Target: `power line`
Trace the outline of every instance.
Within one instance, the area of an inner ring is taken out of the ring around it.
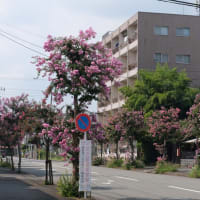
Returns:
[[[28,47],[25,45],[13,39],[2,33],[0,33],[1,36],[6,38],[11,41],[21,46],[22,46],[27,49],[41,55],[46,57],[46,55],[32,48]]]
[[[45,37],[42,35],[35,33],[31,32],[33,31],[29,31],[22,29],[21,29],[17,27],[17,28],[12,26],[8,24],[2,24],[10,28],[18,31],[19,32],[25,33],[30,35],[30,34],[36,37],[41,39],[45,39],[46,41],[46,37]]]
[[[22,41],[29,44],[38,48],[43,49],[42,47],[38,45],[23,39],[19,37],[9,33],[0,28],[0,31],[3,32],[3,33],[8,35],[12,37]]]
[[[174,0],[156,0],[159,1],[170,3],[181,5],[193,7],[197,8],[199,11],[199,16],[200,14],[200,3],[198,0],[197,3],[185,2],[186,1]]]

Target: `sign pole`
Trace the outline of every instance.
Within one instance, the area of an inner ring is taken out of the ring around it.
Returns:
[[[89,115],[82,113],[78,115],[77,114],[75,121],[76,128],[81,132],[84,132],[84,136],[83,140],[80,140],[80,144],[79,146],[80,150],[79,155],[79,192],[82,191],[84,192],[84,199],[87,199],[87,192],[90,191],[91,191],[91,140],[87,140],[87,137],[86,132],[90,129],[91,125],[91,120]]]
[[[86,132],[84,132],[84,140],[86,144],[87,137]],[[85,190],[84,193],[84,199],[87,199],[87,194]]]

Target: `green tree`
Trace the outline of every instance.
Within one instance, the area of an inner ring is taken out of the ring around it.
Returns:
[[[186,74],[185,71],[178,72],[176,68],[171,69],[166,65],[162,66],[158,65],[155,71],[141,70],[139,72],[139,79],[135,81],[134,87],[126,86],[120,89],[122,93],[126,98],[125,107],[131,110],[143,110],[148,117],[155,110],[159,110],[163,105],[166,109],[171,107],[175,108],[177,107],[181,109],[180,117],[185,119],[186,111],[188,111],[194,100],[195,96],[200,90],[196,88],[191,88],[190,85],[191,81]]]

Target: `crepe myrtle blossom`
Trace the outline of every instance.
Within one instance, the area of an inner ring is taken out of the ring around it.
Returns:
[[[144,121],[144,116],[142,111],[129,111],[125,109],[124,108],[121,112],[121,117],[120,115],[121,121],[121,122],[124,132],[123,136],[128,142],[130,146],[131,150],[131,160],[133,163],[134,159],[134,141],[139,140],[142,136],[142,131],[140,130],[143,130],[145,122]]]
[[[197,158],[200,151],[199,143],[200,133],[200,94],[197,94],[195,98],[194,103],[190,108],[190,109],[187,113],[187,121],[188,123],[187,128],[186,130],[188,134],[191,134],[192,132],[192,136],[196,138],[196,153],[195,158],[197,163]]]
[[[79,97],[78,101],[87,103],[95,99],[97,99],[97,95],[100,93],[107,95],[109,90],[107,89],[106,82],[111,80],[112,82],[121,72],[122,63],[112,56],[111,50],[104,48],[101,42],[93,43],[89,43],[90,40],[96,36],[96,34],[91,27],[87,31],[80,31],[80,32],[78,37],[68,36],[70,37],[61,37],[55,38],[50,35],[44,45],[45,52],[49,52],[49,56],[47,58],[39,57],[35,57],[35,63],[37,68],[38,74],[44,77],[48,77],[51,83],[50,84],[51,88],[55,88],[53,95],[56,102],[59,104],[63,101],[63,96],[70,94],[70,95]],[[44,93],[47,98],[51,90],[47,89]]]
[[[110,90],[105,83],[108,81],[113,81],[121,72],[122,63],[112,56],[112,51],[106,48],[104,48],[101,42],[92,43],[91,39],[95,38],[96,34],[91,27],[88,30],[80,32],[78,37],[68,36],[70,37],[59,37],[55,38],[49,35],[44,45],[44,50],[49,54],[48,57],[35,57],[36,68],[38,72],[38,76],[47,77],[50,82],[49,86],[44,93],[46,99],[51,93],[57,104],[62,103],[65,96],[70,95],[73,99],[73,120],[79,114],[81,110],[86,109],[88,105],[93,100],[98,100],[98,95],[101,94],[105,98],[109,96]],[[63,155],[67,155],[70,154],[73,167],[73,180],[78,181],[79,172],[78,163],[79,156],[78,149],[80,139],[84,136],[76,129],[74,123],[68,122],[65,119],[65,126],[68,130],[64,131],[64,127],[53,127],[58,129],[51,130],[53,133],[53,141],[58,142],[66,154]],[[62,132],[64,134],[58,134],[58,131]]]
[[[176,140],[176,138],[178,138],[180,134],[179,130],[180,128],[179,117],[180,109],[178,108],[171,108],[167,110],[166,108],[162,107],[161,106],[161,110],[156,110],[158,111],[153,112],[152,116],[148,118],[147,122],[149,129],[149,133],[151,133],[156,142],[154,144],[159,152],[161,153],[164,160],[166,157],[166,142],[168,142],[170,140]]]

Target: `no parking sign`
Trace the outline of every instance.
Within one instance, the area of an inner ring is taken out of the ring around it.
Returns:
[[[79,146],[80,150],[79,157],[79,191],[84,191],[84,198],[86,198],[86,191],[91,191],[91,140],[87,140],[86,137],[86,131],[90,130],[91,124],[90,116],[86,114],[82,113],[78,115],[77,116],[75,120],[76,127],[79,131],[84,132],[84,139],[82,140],[80,140],[80,144]]]
[[[84,132],[88,131],[90,129],[91,125],[91,123],[90,116],[86,114],[82,113],[78,115],[77,116],[75,122],[76,123],[76,127],[79,131]]]

